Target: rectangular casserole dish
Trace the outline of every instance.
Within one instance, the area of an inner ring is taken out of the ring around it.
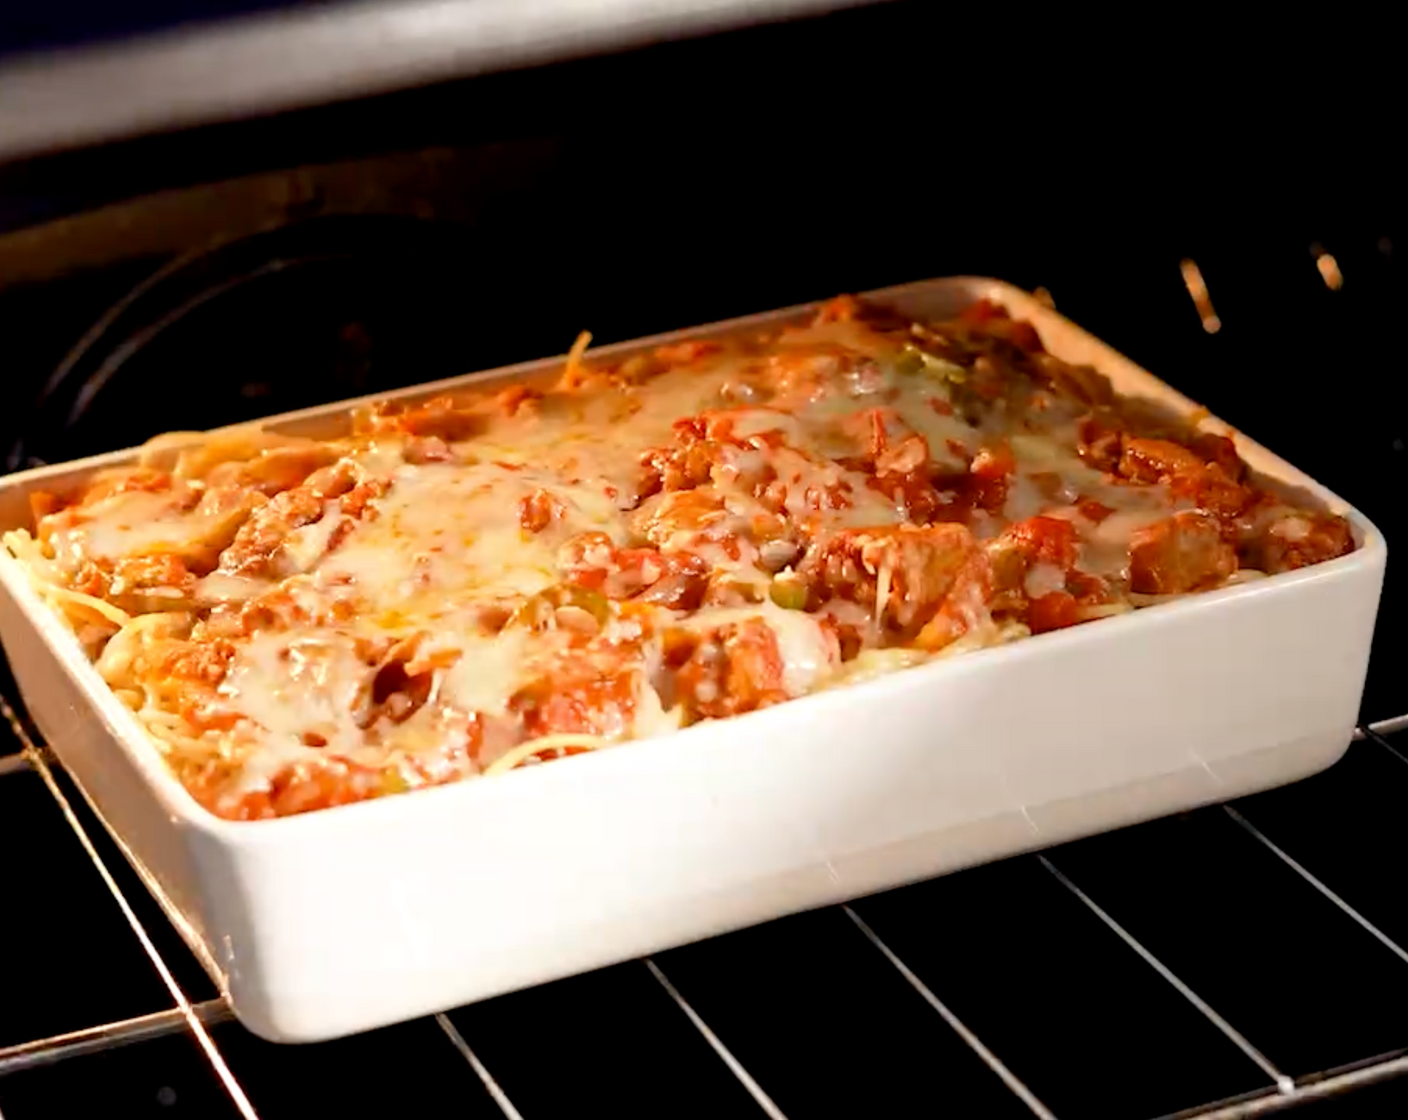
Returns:
[[[249,1029],[273,1041],[314,1041],[384,1025],[890,886],[1294,780],[1329,766],[1344,752],[1356,721],[1386,558],[1384,540],[1361,514],[1264,449],[1237,435],[1238,451],[1261,480],[1349,518],[1359,547],[1349,555],[1297,571],[927,665],[731,719],[700,723],[662,741],[627,744],[554,764],[271,821],[221,821],[195,803],[9,554],[0,550],[0,634],[35,722]],[[1030,321],[1056,357],[1097,367],[1122,395],[1152,399],[1188,416],[1196,406],[1018,289],[993,280],[958,277],[868,294],[916,318],[944,318],[985,297]],[[128,451],[0,478],[0,530],[29,524],[29,492],[62,488],[132,456]],[[622,356],[668,342],[803,319],[812,308],[797,308],[595,351]],[[394,394],[411,401],[455,387],[554,378],[562,366],[558,358]],[[332,434],[353,405],[344,403],[270,419],[271,428],[315,436]]]

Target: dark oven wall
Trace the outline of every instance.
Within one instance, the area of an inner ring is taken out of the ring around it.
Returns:
[[[1405,435],[1394,333],[1403,279],[1394,257],[1401,172],[1372,100],[1277,51],[1263,74],[1249,59],[1058,45],[1040,28],[978,15],[961,25],[943,5],[895,2],[802,21],[0,166],[0,313],[12,407],[0,421],[0,449],[9,468],[128,445],[163,430],[200,428],[565,350],[580,329],[605,342],[835,294],[943,274],[982,273],[1049,290],[1057,307],[1362,506],[1394,540]],[[1218,319],[1213,334],[1190,296],[1185,261],[1195,261]],[[1394,700],[1374,681],[1369,715],[1398,715]]]

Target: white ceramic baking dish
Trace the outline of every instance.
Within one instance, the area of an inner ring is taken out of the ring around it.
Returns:
[[[0,556],[0,631],[26,703],[53,748],[251,1030],[271,1040],[308,1041],[360,1031],[990,859],[1291,781],[1335,762],[1349,742],[1363,685],[1387,551],[1380,535],[1359,513],[1262,448],[1238,436],[1241,453],[1262,478],[1303,491],[1352,520],[1360,549],[1331,563],[915,669],[681,733],[485,779],[264,823],[225,822],[205,812],[186,793],[9,556]],[[1049,351],[1105,371],[1120,391],[1191,412],[1195,405],[1024,293],[997,281],[961,278],[921,283],[873,294],[915,316],[949,315],[982,296],[1035,323]],[[28,523],[27,492],[63,486],[131,454],[120,453],[0,479],[0,528]],[[314,433],[342,422],[347,403],[276,418],[277,427]],[[560,358],[433,386],[557,375]],[[682,337],[774,324],[806,314],[804,307],[683,333]],[[682,336],[673,335],[601,350],[618,355]]]

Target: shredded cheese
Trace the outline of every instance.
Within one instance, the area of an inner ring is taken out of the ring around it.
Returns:
[[[583,369],[582,360],[592,340],[592,334],[587,331],[582,331],[578,335],[568,353],[563,374],[564,380],[569,386],[577,384]]]
[[[133,620],[131,615],[105,600],[61,585],[42,573],[50,566],[39,545],[26,531],[18,530],[4,534],[3,542],[17,559],[25,561],[24,568],[30,583],[42,597],[54,603],[85,608],[120,626],[125,626]]]
[[[880,566],[877,576],[876,591],[876,602],[873,620],[873,630],[872,641],[875,645],[879,645],[882,639],[884,631],[884,614],[890,598],[892,571],[892,564],[887,558]]]
[[[528,759],[548,751],[575,748],[586,750],[595,750],[607,745],[609,741],[599,736],[568,733],[545,736],[517,745],[483,769],[483,776],[491,776],[512,770]]]

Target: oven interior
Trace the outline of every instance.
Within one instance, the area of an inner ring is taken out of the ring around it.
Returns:
[[[1046,49],[1034,27],[965,29],[924,3],[892,3],[0,163],[0,315],[9,406],[0,417],[0,451],[9,470],[125,446],[164,430],[201,428],[563,351],[583,328],[602,343],[926,276],[981,273],[1049,292],[1057,308],[1352,501],[1397,542],[1408,459],[1397,329],[1405,292],[1391,134],[1342,87],[1298,78],[1275,97],[1235,97],[1208,59],[1145,64]],[[1243,1117],[1300,1107],[1320,1116],[1388,1116],[1408,1105],[1408,916],[1396,889],[1408,860],[1408,695],[1398,670],[1405,594],[1391,564],[1358,733],[1341,764],[1288,788],[952,875],[338,1042],[287,1048],[261,1042],[240,1027],[28,722],[6,670],[0,749],[0,829],[10,881],[0,919],[0,1113],[8,1120],[105,1112],[127,1115],[687,1116]]]

